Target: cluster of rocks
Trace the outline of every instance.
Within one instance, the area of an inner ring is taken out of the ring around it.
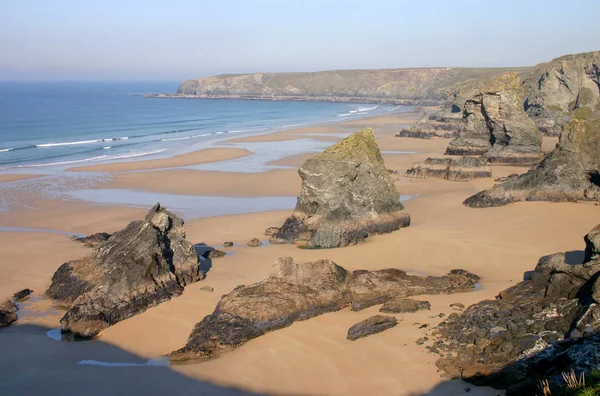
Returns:
[[[302,180],[302,189],[297,201],[295,210],[273,237],[279,240],[290,241],[305,241],[309,247],[318,248],[343,247],[363,240],[371,234],[379,234],[391,232],[410,225],[410,218],[400,201],[400,196],[385,165],[371,128],[366,128],[357,132],[304,163],[299,169],[299,174]]]
[[[462,292],[473,290],[479,278],[475,275],[462,270],[453,270],[448,275],[440,277],[425,277],[409,275],[405,272],[397,269],[387,269],[376,271],[368,271],[362,270],[350,272],[329,260],[320,260],[297,265],[290,257],[278,259],[274,266],[268,279],[248,286],[239,286],[220,300],[213,313],[207,316],[195,326],[185,346],[171,354],[171,360],[182,360],[216,357],[268,332],[288,326],[296,321],[308,319],[328,312],[337,311],[349,306],[356,311],[395,299],[414,295]]]
[[[438,339],[431,348],[441,354],[436,365],[453,377],[461,377],[469,381],[508,390],[510,395],[536,394],[540,380],[547,379],[551,385],[564,383],[561,374],[572,369],[577,373],[589,371],[597,366],[597,357],[600,352],[600,271],[600,225],[585,237],[586,245],[585,255],[578,256],[572,252],[552,254],[541,258],[534,271],[527,273],[523,282],[501,292],[495,300],[485,300],[469,307],[461,315],[453,314],[436,329]]]
[[[29,289],[24,289],[12,295],[12,298],[0,304],[0,327],[5,327],[10,325],[14,322],[18,320],[18,314],[17,316],[18,307],[16,303],[23,300],[29,296],[33,291]]]
[[[520,79],[516,73],[505,73],[488,82],[483,86],[481,92],[465,102],[462,125],[457,138],[450,143],[446,151],[447,155],[466,155],[485,156],[490,162],[501,163],[535,163],[542,159],[541,145],[543,136],[534,123],[523,110],[523,103],[524,93]]]
[[[423,114],[415,124],[407,128],[402,129],[395,137],[404,137],[425,139],[438,138],[443,138],[448,139],[456,137],[460,129],[461,119],[460,113],[452,113],[445,110],[442,110],[437,112],[428,114],[427,113]]]
[[[503,183],[496,185],[492,188],[478,193],[466,199],[464,204],[471,207],[491,207],[500,206],[519,201],[600,201],[600,117],[589,120],[573,120],[566,126],[556,147],[541,163],[526,173],[518,177],[509,179]]]
[[[413,178],[439,178],[447,180],[462,181],[470,180],[480,178],[487,178],[492,176],[491,170],[487,158],[481,157],[461,157],[459,158],[429,158],[422,162],[415,163],[407,170],[406,175]]]
[[[132,222],[124,229],[114,234],[100,244],[89,256],[63,264],[55,273],[46,295],[60,306],[68,308],[61,321],[62,332],[70,332],[79,337],[91,337],[110,326],[180,294],[186,285],[201,280],[204,275],[200,270],[199,257],[191,243],[186,240],[183,220],[157,204],[149,211],[144,220]]]

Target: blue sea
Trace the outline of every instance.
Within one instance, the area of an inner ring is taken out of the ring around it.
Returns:
[[[348,103],[237,100],[154,99],[141,97],[146,93],[175,92],[179,82],[0,82],[0,171],[58,168],[93,163],[146,159],[171,156],[205,147],[207,142],[235,136],[265,133],[277,130],[377,115],[399,110],[394,106]]]

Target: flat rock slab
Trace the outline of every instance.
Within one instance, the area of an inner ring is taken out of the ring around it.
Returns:
[[[396,326],[398,322],[396,318],[392,316],[376,315],[354,325],[348,330],[347,339],[353,341],[363,337],[379,333]]]
[[[410,299],[395,299],[387,302],[381,307],[379,311],[385,313],[411,313],[416,312],[420,310],[430,310],[430,303],[427,301],[422,301]]]

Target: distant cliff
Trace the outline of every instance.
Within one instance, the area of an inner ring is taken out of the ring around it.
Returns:
[[[266,99],[326,100],[347,101],[356,100],[397,103],[440,103],[458,92],[462,86],[478,85],[483,80],[500,74],[508,69],[490,68],[417,68],[411,69],[365,70],[349,70],[297,73],[262,73],[231,75],[222,75],[204,78],[187,80],[182,83],[174,96],[189,97],[243,98]],[[528,69],[509,69],[524,72]]]

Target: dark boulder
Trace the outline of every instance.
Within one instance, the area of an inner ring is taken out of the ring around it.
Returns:
[[[13,301],[9,300],[0,304],[0,327],[4,327],[8,326],[17,320],[18,318],[16,313],[18,309],[16,305]]]
[[[24,289],[17,292],[13,295],[13,300],[17,302],[18,302],[24,299],[33,293],[33,290],[29,289]]]
[[[362,241],[371,234],[379,234],[391,232],[410,225],[410,218],[400,201],[400,196],[386,167],[377,144],[372,130],[368,128],[357,132],[304,163],[298,170],[302,181],[302,190],[299,196],[295,210],[274,237],[291,241],[306,241],[309,247],[320,248],[342,247]]]
[[[396,318],[392,316],[375,315],[350,327],[348,331],[347,338],[349,340],[354,341],[360,338],[379,333],[396,326],[398,322]]]
[[[61,320],[61,328],[63,332],[70,332],[81,337],[92,337],[107,327],[144,311],[182,293],[185,286],[204,278],[199,268],[199,257],[191,243],[185,240],[184,221],[158,204],[149,211],[144,220],[132,222],[124,229],[114,234],[97,248],[89,256],[63,264],[52,277],[52,284],[45,294],[59,305],[69,309]]]
[[[86,246],[91,247],[97,247],[102,243],[109,239],[112,234],[111,234],[104,232],[99,232],[101,233],[97,233],[84,237],[75,238],[73,239],[77,241],[85,244]]]
[[[455,270],[443,277],[424,277],[408,275],[403,270],[389,269],[377,271],[358,271],[350,272],[328,260],[297,264],[290,257],[278,259],[272,269],[268,279],[248,286],[239,286],[221,299],[214,311],[195,326],[185,346],[171,354],[171,360],[182,360],[215,357],[264,334],[290,325],[296,321],[305,320],[329,312],[337,311],[349,306],[363,308],[383,303],[391,299],[413,295],[448,293],[473,290],[479,277],[462,270]]]

